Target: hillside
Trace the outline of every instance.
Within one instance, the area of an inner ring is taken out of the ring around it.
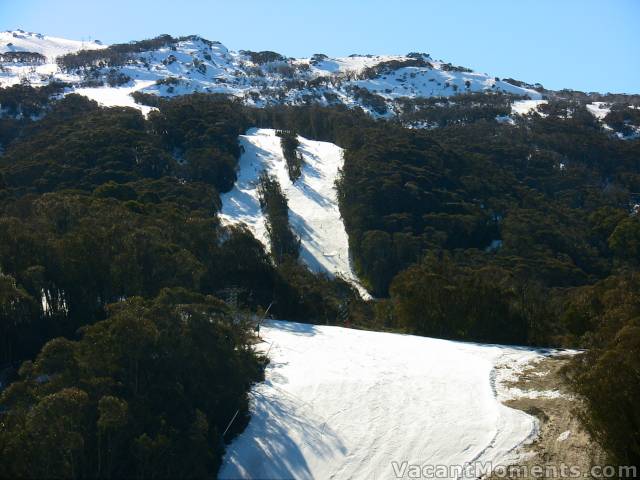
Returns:
[[[341,104],[361,107],[378,116],[392,116],[396,99],[402,98],[426,98],[476,92],[497,92],[540,99],[540,93],[529,86],[519,85],[433,59],[427,54],[415,53],[404,56],[358,55],[340,58],[317,54],[309,58],[289,58],[274,52],[229,51],[223,44],[194,36],[174,38],[167,35],[151,40],[110,46],[52,38],[36,34],[15,31],[3,33],[0,39],[0,52],[17,50],[42,54],[44,58],[36,61],[5,59],[0,77],[0,87],[26,81],[34,85],[41,85],[55,80],[70,83],[72,92],[79,87],[82,93],[107,105],[114,105],[113,96],[123,97],[135,92],[164,96],[172,96],[198,92],[228,94],[239,98],[249,105],[298,104],[317,103],[323,105]],[[112,92],[122,86],[119,93]]]
[[[60,85],[60,94],[79,93],[105,106],[124,106],[137,108],[146,115],[156,107],[160,99],[196,93],[221,94],[237,99],[247,106],[264,107],[282,105],[344,106],[361,109],[376,118],[398,119],[406,126],[413,128],[432,128],[438,125],[431,111],[432,107],[457,106],[459,97],[466,106],[474,104],[478,108],[493,107],[496,121],[513,123],[515,118],[534,112],[544,115],[539,109],[548,99],[568,101],[584,106],[614,134],[624,139],[640,137],[639,98],[633,95],[585,93],[568,90],[557,92],[510,78],[503,79],[433,58],[428,54],[415,52],[404,55],[354,55],[333,58],[323,54],[315,54],[308,58],[291,58],[272,51],[231,51],[218,41],[211,41],[195,35],[175,38],[168,35],[124,44],[105,45],[98,41],[74,41],[17,30],[0,32],[0,87],[15,85]],[[496,108],[492,95],[507,99],[512,108]]]
[[[392,455],[454,463],[476,457],[510,463],[514,449],[534,431],[535,419],[499,403],[516,395],[500,381],[500,368],[511,372],[508,386],[551,384],[550,399],[570,391],[555,407],[557,423],[547,427],[542,447],[580,431],[580,444],[596,445],[612,464],[640,464],[638,413],[640,332],[640,96],[559,91],[471,72],[425,55],[288,58],[274,52],[233,51],[200,37],[160,37],[118,45],[68,41],[20,31],[3,33],[0,58],[0,352],[0,478],[144,478],[209,477],[222,469],[223,475],[348,476],[370,478]],[[538,348],[580,349],[550,375],[522,367],[544,354]],[[515,401],[519,409],[545,404]],[[545,423],[544,411],[529,411]],[[539,458],[556,460],[538,448]]]
[[[73,53],[83,50],[101,49],[107,47],[98,41],[83,41],[71,40],[20,30],[0,32],[0,54],[15,53],[36,53],[44,57],[43,63],[50,65],[55,65],[57,58],[66,54]]]
[[[400,472],[404,462],[410,465],[462,465],[475,463],[506,465],[518,458],[513,450],[536,434],[537,422],[534,417],[502,405],[496,396],[507,392],[500,380],[504,367],[539,360],[542,354],[530,349],[459,343],[419,337],[272,321],[260,328],[271,359],[265,373],[265,381],[254,388],[251,394],[251,420],[247,428],[228,448],[219,478],[290,478],[303,479],[326,478],[407,478],[406,465],[404,475],[394,474],[393,461]]]
[[[287,165],[282,153],[281,140],[272,129],[253,129],[239,139],[244,152],[239,161],[238,179],[233,189],[222,196],[221,220],[232,224],[240,223],[249,227],[254,236],[269,249],[269,240],[264,215],[260,207],[257,189],[258,178],[261,173],[266,171],[278,180],[288,200],[290,222],[293,232],[301,239],[300,258],[312,271],[340,277],[355,285],[366,299],[370,297],[359,283],[350,265],[348,238],[340,215],[335,184],[343,161],[343,151],[333,143],[310,141],[299,136],[300,144],[298,150],[302,156],[303,167],[301,177],[292,183],[287,173]]]

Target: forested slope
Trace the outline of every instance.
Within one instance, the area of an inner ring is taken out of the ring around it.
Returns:
[[[219,436],[234,411],[246,412],[246,390],[262,375],[243,319],[273,303],[272,312],[278,318],[359,326],[474,341],[584,347],[590,352],[578,358],[572,379],[591,404],[586,421],[617,463],[638,463],[638,409],[632,400],[638,389],[640,220],[636,207],[640,190],[640,141],[623,140],[589,112],[582,100],[552,100],[532,113],[503,122],[496,119],[508,102],[496,95],[465,102],[421,105],[411,117],[379,122],[356,108],[307,106],[254,109],[220,96],[196,95],[161,101],[147,119],[131,108],[103,108],[75,94],[52,102],[41,90],[18,86],[0,91],[0,98],[14,98],[13,107],[0,118],[0,209],[0,310],[4,383],[12,382],[1,398],[4,426],[0,433],[0,457],[20,455],[20,462],[2,462],[1,476],[35,476],[45,470],[61,475],[182,475],[185,444],[202,470],[215,471],[225,442]],[[253,126],[298,132],[306,138],[333,142],[347,151],[337,191],[356,272],[379,300],[365,304],[348,284],[312,273],[298,263],[294,251],[274,261],[248,231],[219,225],[220,194],[233,188],[240,149],[237,137]],[[213,348],[219,353],[205,362],[220,382],[204,393],[190,378],[194,365]],[[44,426],[38,416],[68,411],[79,412],[67,421]],[[612,108],[611,121],[629,125],[633,108]],[[408,129],[407,122],[437,122],[438,128]],[[169,364],[176,366],[162,380],[151,376]],[[30,117],[16,113],[32,107]]]
[[[491,96],[484,109],[478,97],[469,102],[458,101],[452,111],[445,101],[439,106],[434,102],[413,120],[441,121],[438,129],[407,129],[399,122],[376,122],[358,112],[336,109],[281,107],[259,112],[259,122],[279,128],[296,128],[303,135],[337,143],[347,151],[339,188],[341,209],[349,237],[352,257],[360,277],[374,294],[388,299],[377,302],[372,315],[374,327],[396,329],[424,335],[481,341],[581,347],[589,349],[589,354],[577,357],[570,379],[588,399],[590,410],[583,414],[591,428],[617,463],[636,464],[640,461],[638,408],[632,402],[640,383],[638,375],[640,299],[637,271],[640,264],[640,140],[626,140],[587,111],[585,97],[551,100],[539,110],[504,123],[492,107],[501,103]],[[636,109],[623,104],[607,115],[625,117],[627,126],[633,124]]]
[[[225,444],[247,421],[248,388],[262,377],[262,361],[253,352],[252,313],[264,311],[272,301],[275,316],[322,322],[334,321],[350,301],[359,302],[359,297],[346,283],[311,274],[291,257],[275,264],[246,229],[221,226],[216,215],[220,205],[219,194],[232,188],[240,149],[237,140],[250,119],[236,103],[217,97],[189,97],[165,104],[146,121],[137,110],[122,108],[104,109],[80,96],[70,95],[61,100],[41,103],[42,120],[6,115],[2,124],[4,153],[0,158],[0,329],[2,376],[0,447],[0,477],[204,477],[217,470]],[[38,105],[39,90],[26,88],[19,103]],[[225,438],[221,435],[236,412],[238,416]]]

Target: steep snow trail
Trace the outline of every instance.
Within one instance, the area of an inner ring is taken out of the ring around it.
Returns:
[[[462,465],[466,462],[508,462],[516,459],[513,450],[538,430],[534,417],[502,405],[496,397],[502,387],[496,379],[494,367],[506,360],[521,362],[532,360],[541,355],[529,349],[455,342],[422,337],[275,321],[270,321],[262,329],[265,350],[271,346],[265,382],[256,385],[251,392],[251,420],[245,431],[229,445],[219,477],[223,479],[237,478],[358,479],[395,478],[392,462],[414,465]]]
[[[244,223],[268,249],[269,245],[264,216],[260,207],[257,189],[257,180],[261,172],[266,171],[277,179],[288,200],[290,226],[301,239],[300,259],[313,271],[340,276],[354,285],[365,298],[369,295],[359,283],[350,266],[347,235],[339,211],[335,182],[343,162],[343,150],[332,143],[309,140],[299,136],[300,145],[298,149],[304,160],[301,177],[294,183],[290,181],[281,146],[281,140],[272,129],[252,129],[239,138],[244,151],[239,162],[238,178],[233,189],[222,196],[221,220],[226,223]]]

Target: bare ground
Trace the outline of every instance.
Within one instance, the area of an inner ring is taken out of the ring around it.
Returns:
[[[571,357],[567,355],[553,355],[533,364],[520,375],[517,381],[507,383],[503,386],[520,389],[524,395],[504,402],[508,406],[519,409],[537,417],[539,421],[539,435],[530,443],[523,445],[518,451],[522,456],[517,465],[528,467],[528,471],[522,470],[525,474],[517,477],[513,475],[506,477],[524,479],[561,477],[562,465],[579,468],[581,478],[590,471],[591,466],[605,463],[604,453],[583,427],[577,413],[582,406],[582,401],[570,391],[566,374],[566,367]],[[535,392],[560,392],[555,396],[540,396],[536,398]],[[503,472],[496,471],[489,479],[504,478]],[[543,474],[530,470],[535,466],[542,466]],[[534,393],[527,396],[527,392]]]

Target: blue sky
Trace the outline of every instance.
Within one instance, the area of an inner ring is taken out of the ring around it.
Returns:
[[[345,55],[353,53],[380,53],[395,54],[416,51],[431,53],[433,57],[494,75],[541,83],[550,89],[571,88],[588,91],[640,93],[640,0],[454,0],[351,0],[294,1],[290,0],[234,1],[206,0],[0,0],[0,31],[16,28],[75,39],[97,39],[112,43],[152,37],[162,33],[176,35],[199,34],[208,39],[220,41],[231,49],[274,50],[288,56],[308,56],[314,53]]]

